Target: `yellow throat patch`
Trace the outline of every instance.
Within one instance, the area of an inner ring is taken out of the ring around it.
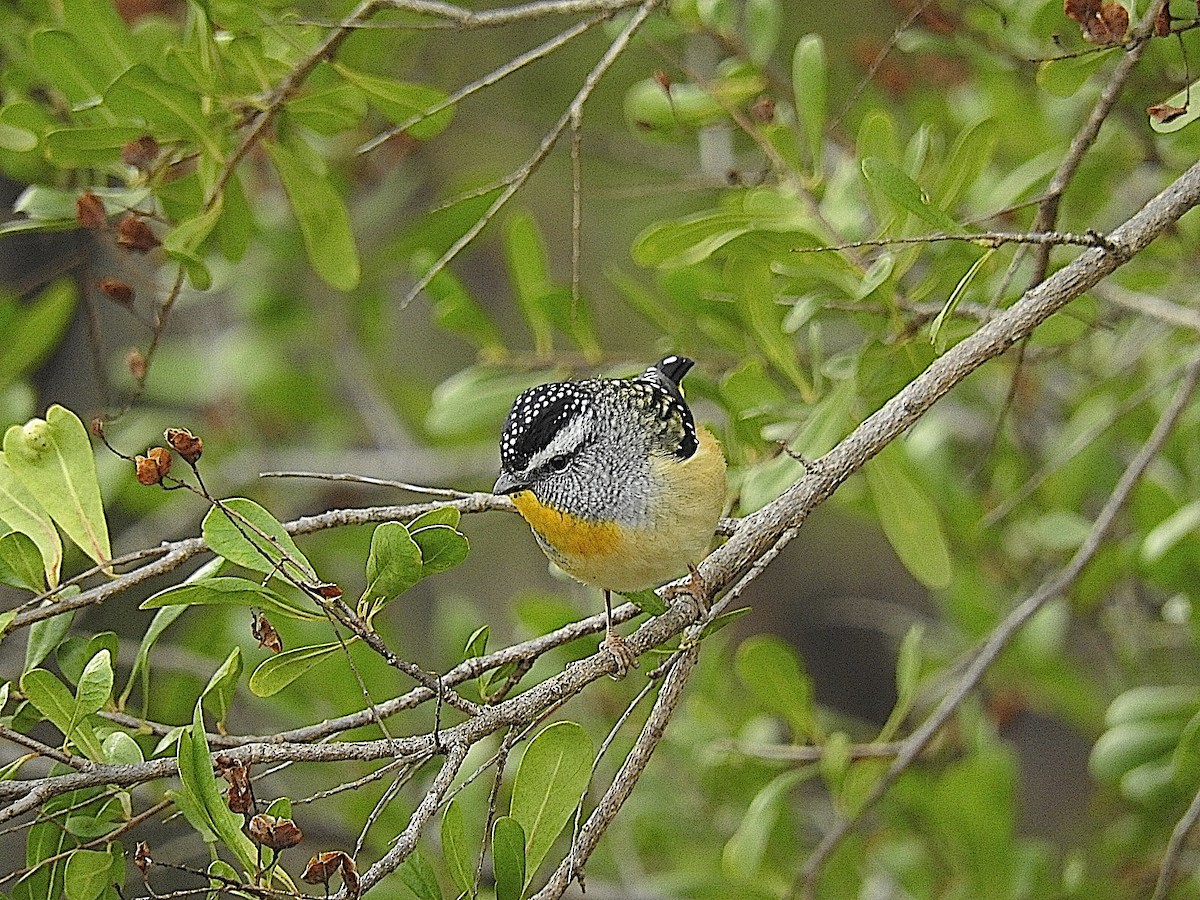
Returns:
[[[524,519],[548,543],[564,556],[589,558],[601,556],[614,552],[621,540],[621,530],[615,523],[588,521],[543,505],[531,491],[522,491],[512,495],[513,502]]]

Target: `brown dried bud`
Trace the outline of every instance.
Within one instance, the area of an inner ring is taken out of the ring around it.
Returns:
[[[145,877],[152,863],[148,842],[144,841],[139,841],[136,846],[133,863]]]
[[[136,380],[140,382],[145,379],[148,368],[148,362],[145,356],[135,348],[129,350],[125,357],[125,363],[127,368]]]
[[[361,890],[361,885],[355,862],[349,855],[342,853],[341,858],[341,872],[343,880],[348,896],[353,897],[358,897]]]
[[[1147,112],[1152,119],[1160,124],[1166,124],[1187,113],[1188,111],[1186,107],[1179,107],[1164,103],[1160,103],[1148,107]]]
[[[316,589],[319,595],[326,599],[336,599],[343,596],[343,590],[337,584],[331,583],[323,583],[316,585]]]
[[[128,213],[118,222],[116,242],[119,246],[141,252],[146,252],[158,246],[162,243],[142,218],[132,213]]]
[[[773,98],[764,94],[758,98],[751,106],[749,111],[753,119],[760,124],[771,124],[775,118],[776,104]]]
[[[139,455],[135,457],[135,472],[137,481],[141,484],[147,486],[155,485],[161,483],[162,476],[157,464],[155,461],[145,456]]]
[[[169,474],[172,463],[172,458],[169,450],[163,447],[156,446],[148,450],[146,455],[157,464],[160,472],[163,476]]]
[[[277,818],[268,814],[257,814],[251,819],[247,829],[251,838],[257,842],[271,849],[278,851],[295,846],[303,840],[303,833],[291,818]]]
[[[122,161],[141,170],[149,169],[157,159],[160,151],[160,146],[153,136],[146,135],[124,145],[121,152]]]
[[[245,815],[254,812],[254,800],[247,766],[239,760],[222,753],[216,759],[218,774],[230,784],[227,794],[227,806],[234,813]]]
[[[103,418],[98,416],[91,420],[90,427],[93,435],[99,438],[103,438],[105,433],[105,422]]]
[[[135,296],[133,289],[128,283],[116,278],[107,277],[100,280],[98,285],[101,291],[113,301],[123,306],[128,306],[132,304]]]
[[[671,77],[663,70],[659,69],[654,71],[653,78],[665,92],[669,93],[673,84]]]
[[[168,444],[189,464],[194,465],[203,453],[203,444],[202,439],[192,434],[189,430],[180,428],[170,428],[163,433]]]
[[[79,225],[84,228],[93,230],[105,228],[107,221],[107,216],[102,201],[94,193],[87,191],[79,196],[76,201],[76,218]]]
[[[259,646],[264,647],[277,654],[282,651],[283,645],[280,636],[274,627],[262,613],[255,613],[252,619],[252,635],[258,642]]]
[[[310,884],[326,884],[342,865],[341,859],[348,856],[342,851],[327,851],[315,855],[311,857],[301,877],[304,882]]]

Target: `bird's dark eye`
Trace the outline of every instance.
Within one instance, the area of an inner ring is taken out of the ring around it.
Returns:
[[[553,457],[549,460],[548,464],[552,471],[557,472],[562,472],[569,466],[569,458],[565,455],[558,455]]]

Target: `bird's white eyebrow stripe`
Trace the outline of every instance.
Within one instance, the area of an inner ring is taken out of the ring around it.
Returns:
[[[571,418],[568,422],[552,439],[547,445],[532,456],[527,467],[530,471],[536,470],[553,457],[570,453],[579,447],[587,437],[587,413],[581,413]]]

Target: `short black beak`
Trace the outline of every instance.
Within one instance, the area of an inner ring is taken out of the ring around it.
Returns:
[[[509,495],[520,491],[526,489],[527,484],[508,472],[507,470],[502,470],[493,488],[493,493],[499,495]]]

